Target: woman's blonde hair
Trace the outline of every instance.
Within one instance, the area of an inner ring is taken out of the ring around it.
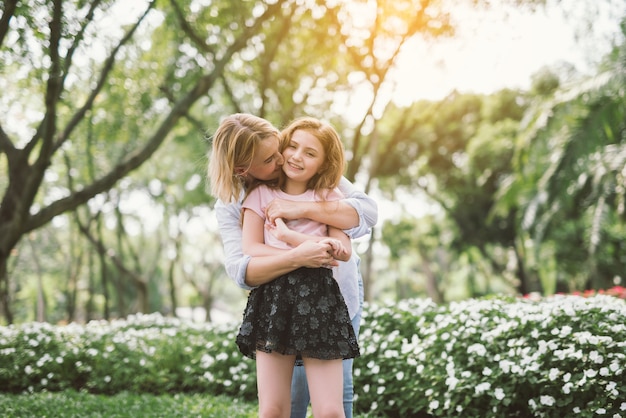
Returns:
[[[210,182],[212,195],[226,203],[237,202],[241,197],[242,193],[246,187],[253,186],[248,182],[256,180],[249,177],[247,184],[239,170],[244,172],[250,168],[259,142],[270,137],[280,138],[280,131],[266,120],[255,115],[238,113],[225,117],[211,139],[212,144],[208,167],[208,175]]]
[[[312,117],[301,117],[291,122],[282,132],[282,139],[280,148],[281,154],[289,143],[294,133],[299,130],[304,130],[316,137],[320,141],[325,153],[325,160],[319,172],[309,180],[307,187],[316,191],[322,197],[325,193],[320,193],[334,188],[338,186],[344,171],[345,163],[344,147],[336,130],[330,125]]]

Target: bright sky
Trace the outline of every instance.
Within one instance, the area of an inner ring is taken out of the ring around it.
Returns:
[[[459,13],[463,18],[459,20],[460,25],[454,39],[444,40],[430,46],[418,41],[406,46],[410,51],[399,64],[399,74],[400,84],[394,97],[396,103],[405,105],[418,98],[437,100],[443,98],[455,88],[462,92],[489,93],[505,87],[526,88],[530,86],[531,76],[544,66],[552,66],[562,62],[573,64],[579,72],[586,73],[591,70],[590,63],[595,62],[608,51],[609,45],[605,39],[619,29],[617,18],[623,13],[612,13],[607,9],[593,27],[595,34],[587,34],[583,42],[577,42],[576,30],[580,30],[583,24],[581,16],[585,16],[584,1],[576,0],[563,0],[561,8],[533,13],[515,10],[505,19],[501,14],[479,12],[468,9]],[[566,20],[562,10],[567,10],[571,20]]]
[[[619,17],[625,13],[616,9],[616,4],[624,5],[624,1],[614,1],[610,11],[604,11],[593,27],[594,33],[588,33],[582,41],[578,41],[576,31],[582,29],[584,23],[582,17],[586,12],[583,0],[562,0],[563,8],[533,13],[515,10],[505,19],[493,13],[485,14],[469,10],[463,12],[463,19],[454,39],[442,41],[430,46],[417,41],[407,46],[411,53],[405,55],[399,65],[398,84],[392,97],[397,105],[407,105],[419,99],[440,100],[455,89],[462,93],[490,93],[503,88],[529,89],[532,75],[545,66],[552,67],[566,62],[574,66],[579,73],[588,74],[594,72],[594,65],[610,50],[609,38],[619,31]],[[398,195],[393,203],[374,192],[375,197],[379,203],[379,226],[384,220],[398,218],[404,213],[419,217],[428,212],[438,212],[437,206],[427,206],[427,201],[415,196]],[[567,10],[572,20],[565,20],[562,10]],[[597,0],[587,0],[598,6]],[[353,103],[358,106],[359,99]]]

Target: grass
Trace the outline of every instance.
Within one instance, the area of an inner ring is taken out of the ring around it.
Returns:
[[[203,417],[218,418],[222,417],[235,418],[252,418],[257,416],[257,409],[255,404],[241,402],[225,396],[219,397],[203,394],[189,394],[157,395],[123,393],[112,396],[97,395],[69,390],[55,393],[46,392],[23,395],[0,394],[0,410],[3,418],[19,418],[23,417],[34,418],[79,418],[94,418],[99,417],[105,418],[139,417],[146,418],[155,417],[180,418]]]
[[[69,390],[62,392],[43,392],[24,395],[0,394],[0,408],[2,418],[103,418],[153,418],[157,417],[170,418],[219,418],[223,417],[234,418],[256,418],[258,413],[256,404],[243,402],[224,396],[215,396],[203,394],[184,394],[162,395],[120,393],[112,396],[91,394]],[[355,413],[355,418],[368,418],[368,414],[360,415]]]

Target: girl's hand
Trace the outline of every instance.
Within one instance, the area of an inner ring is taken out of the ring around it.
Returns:
[[[265,223],[265,229],[269,231],[274,237],[281,241],[286,242],[288,234],[289,234],[290,230],[287,226],[282,218],[276,218],[274,223]]]
[[[338,258],[343,255],[347,255],[347,250],[342,243],[342,242],[337,239],[331,238],[325,238],[319,241],[322,243],[330,245],[331,249],[331,254],[334,258]]]

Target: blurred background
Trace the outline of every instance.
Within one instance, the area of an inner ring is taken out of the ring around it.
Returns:
[[[368,302],[427,297],[438,303],[500,293],[524,296],[623,287],[626,273],[626,0],[275,0],[270,2],[217,0],[71,0],[5,0],[0,3],[0,324],[40,321],[63,323],[119,318],[135,312],[157,312],[205,321],[239,320],[247,295],[224,274],[222,248],[206,177],[208,138],[225,115],[241,111],[258,115],[281,127],[297,116],[309,115],[331,122],[342,136],[349,162],[345,176],[379,202],[379,222],[370,235],[355,241]]]

